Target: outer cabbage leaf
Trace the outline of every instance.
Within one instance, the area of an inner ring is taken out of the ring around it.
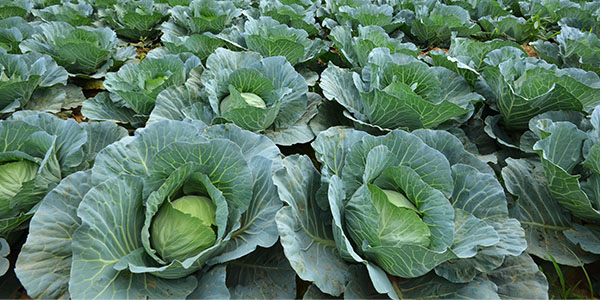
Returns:
[[[229,263],[227,269],[228,274],[226,283],[229,288],[231,299],[290,299],[296,297],[296,274],[283,254],[280,244],[277,244],[271,248],[265,249],[261,248],[254,252],[244,257]]]
[[[577,224],[573,224],[574,229],[569,230],[564,232],[564,235],[572,242],[579,245],[585,251],[595,254],[600,254],[600,231],[598,230],[598,226],[590,225],[584,226]]]
[[[161,37],[161,41],[169,53],[175,54],[187,52],[193,53],[195,55],[203,61],[218,48],[227,46],[227,43],[221,39],[209,33],[184,35],[179,35],[169,32],[165,32]]]
[[[429,146],[435,149],[443,154],[451,165],[461,164],[470,166],[476,169],[481,173],[494,174],[492,168],[483,161],[479,159],[471,149],[465,149],[466,147],[460,139],[451,133],[444,131],[422,130],[415,130],[413,133]]]
[[[114,123],[110,122],[92,122],[90,123],[84,123],[79,125],[86,131],[88,138],[87,143],[83,145],[84,156],[89,166],[92,166],[97,155],[102,149],[116,141],[128,136],[128,132],[125,128],[121,127]]]
[[[403,297],[408,298],[446,299],[450,298],[485,299],[508,299],[525,297],[529,299],[549,299],[548,293],[549,285],[547,279],[529,255],[524,253],[519,256],[514,257],[510,256],[506,258],[505,262],[497,269],[491,272],[479,276],[474,280],[468,283],[452,283],[440,277],[430,274],[416,279],[406,280],[399,280],[393,283]]]
[[[312,282],[321,290],[328,294],[338,296],[343,293],[345,286],[350,278],[349,269],[350,265],[339,256],[333,236],[332,229],[329,225],[331,214],[327,206],[322,206],[326,200],[321,199],[324,195],[319,193],[319,189],[324,187],[321,183],[321,177],[307,156],[290,156],[283,160],[285,169],[278,172],[274,178],[280,197],[288,206],[284,207],[277,213],[276,220],[285,254],[291,265],[301,279]],[[329,272],[321,272],[325,267]]]
[[[93,120],[114,121],[120,123],[128,123],[135,127],[143,126],[146,119],[144,116],[138,116],[133,110],[126,106],[124,102],[115,94],[111,94],[107,92],[102,92],[92,98],[85,100],[82,104],[81,113],[87,118]]]
[[[198,287],[186,298],[191,299],[230,299],[230,292],[226,284],[226,264],[219,264],[203,272],[198,274]]]
[[[72,257],[71,239],[82,222],[77,215],[77,208],[84,196],[91,188],[91,180],[90,171],[75,173],[67,177],[43,199],[36,213],[29,224],[31,232],[19,255],[15,271],[21,282],[31,297],[43,297],[69,299],[68,288]]]
[[[164,90],[157,95],[155,106],[151,113],[147,122],[148,125],[164,120],[177,120],[182,121],[187,118],[200,121],[206,124],[211,124],[215,114],[214,114],[207,99],[201,95],[197,89],[187,86],[173,86]]]
[[[540,155],[549,189],[553,198],[562,206],[568,210],[575,216],[595,224],[600,224],[600,200],[597,196],[597,192],[600,188],[598,178],[600,174],[594,173],[587,176],[583,173],[579,175],[575,168],[579,164],[597,171],[598,159],[596,155],[599,148],[595,145],[591,147],[589,156],[584,162],[584,144],[588,139],[588,135],[577,128],[575,124],[567,122],[553,122],[547,119],[542,119],[535,124],[542,137],[532,146]],[[600,109],[595,109],[593,114],[597,117],[600,113]],[[597,129],[599,124],[594,124]]]
[[[282,252],[281,246],[278,244],[268,249],[261,248],[250,254],[227,264],[216,265],[204,272],[198,274],[198,286],[187,299],[254,299],[269,298],[278,299],[282,298],[286,299],[293,298],[296,294],[295,274]]]
[[[23,108],[27,110],[31,110],[54,113],[58,113],[64,110],[68,111],[81,106],[86,99],[82,88],[74,84],[69,83],[65,86],[60,85],[49,88],[44,88],[36,90],[33,94],[30,100]]]
[[[7,257],[10,253],[10,246],[7,241],[3,238],[0,238],[0,277],[4,275],[9,270],[10,266],[10,262]]]

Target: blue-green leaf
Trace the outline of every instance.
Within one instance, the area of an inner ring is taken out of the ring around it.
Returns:
[[[313,283],[326,293],[339,296],[344,290],[347,279],[349,265],[339,256],[336,247],[328,220],[330,213],[319,206],[317,202],[318,193],[317,192],[321,185],[320,175],[306,156],[291,156],[284,159],[285,169],[278,171],[274,178],[281,200],[288,205],[277,213],[276,220],[285,254],[290,262],[291,266],[302,279]]]
[[[71,242],[74,234],[81,224],[81,221],[77,215],[77,208],[84,196],[91,188],[91,171],[75,173],[67,177],[43,199],[30,223],[30,233],[25,244],[21,250],[16,266],[15,272],[31,297],[64,298],[69,298],[68,287],[71,270],[72,252]]]

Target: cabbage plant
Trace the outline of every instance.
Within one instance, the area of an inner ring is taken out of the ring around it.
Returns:
[[[109,92],[117,94],[122,100],[138,114],[143,115],[148,115],[152,109],[157,95],[161,91],[170,86],[183,84],[186,80],[192,70],[200,65],[199,59],[192,55],[168,55],[160,58],[151,58],[145,59],[139,64],[128,64],[119,69],[117,72],[107,74],[104,85]]]
[[[181,120],[188,118],[202,121],[207,124],[229,122],[248,130],[265,134],[277,144],[286,145],[308,142],[315,137],[307,123],[316,115],[321,98],[316,93],[309,93],[306,81],[290,64],[283,56],[262,58],[259,54],[252,52],[235,52],[220,48],[206,60],[206,68],[199,79],[190,78],[187,86],[166,90],[157,96],[156,106],[149,119],[150,123],[167,119]],[[199,83],[206,89],[202,92],[196,87]]]
[[[7,54],[4,50],[0,48],[0,114],[8,113],[25,106],[29,101],[35,91],[59,85],[66,85],[68,74],[64,68],[57,65],[55,61],[49,56],[36,53],[16,54]]]
[[[509,41],[497,39],[482,42],[467,38],[455,37],[451,39],[451,44],[447,54],[444,50],[433,50],[428,52],[429,60],[435,65],[447,68],[456,72],[465,78],[471,86],[480,86],[476,83],[481,80],[481,73],[487,65],[485,58],[491,51],[505,47],[512,47],[514,51],[518,50],[525,54],[524,50],[517,43]]]
[[[508,37],[508,38],[517,42],[517,43],[524,44],[533,39],[536,35],[539,29],[539,25],[536,25],[535,21],[531,20],[527,20],[521,17],[516,17],[512,15],[505,16],[491,17],[489,16],[483,17],[478,20],[481,25],[483,30],[489,33],[493,36],[499,35]]]
[[[195,0],[186,5],[176,6],[170,10],[171,16],[169,22],[163,23],[162,28],[163,34],[161,38],[162,44],[172,53],[191,52],[204,61],[217,48],[226,46],[226,42],[217,37],[216,35],[236,22],[242,13],[242,9],[238,8],[232,1],[200,0]]]
[[[366,26],[374,25],[382,27],[389,33],[400,27],[404,18],[395,12],[393,6],[386,3],[379,4],[366,0],[353,0],[349,1],[343,0],[325,0],[326,15],[331,18],[327,18],[323,21],[323,25],[331,29],[339,25],[354,29],[357,29],[359,25]]]
[[[486,16],[495,17],[510,15],[511,13],[512,6],[517,6],[518,3],[507,2],[503,2],[491,0],[472,0],[470,1],[450,1],[451,4],[459,6],[469,11],[470,15],[473,20],[478,20],[481,18]],[[519,3],[526,3],[523,1]]]
[[[565,25],[576,28],[584,32],[589,32],[593,33],[598,32],[600,24],[597,19],[598,13],[597,14],[598,4],[594,2],[556,1],[558,0],[548,1],[530,1],[519,2],[520,10],[523,16],[530,18],[538,18],[543,26],[548,28],[553,32],[561,31],[561,27]]]
[[[96,153],[107,145],[121,138],[127,134],[126,130],[109,123],[98,123],[78,125],[74,120],[63,120],[49,114],[30,111],[21,111],[13,114],[6,120],[0,121],[0,137],[0,186],[0,237],[12,238],[11,233],[27,226],[27,222],[36,210],[37,206],[41,199],[65,177],[75,171],[87,168],[93,163]]]
[[[108,70],[121,64],[126,60],[136,55],[134,47],[119,47],[119,41],[116,36],[115,32],[108,28],[94,28],[83,26],[75,27],[67,23],[55,21],[57,22],[44,23],[39,25],[40,31],[21,43],[20,47],[23,52],[36,52],[49,55],[61,66],[62,66],[73,76],[77,76],[97,78],[103,77]]]
[[[202,75],[201,83],[206,87],[206,92],[210,106],[216,115],[245,129],[253,131],[264,131],[278,144],[284,144],[288,145],[310,141],[314,136],[307,126],[308,121],[316,114],[315,102],[319,101],[319,97],[315,95],[309,97],[307,84],[304,78],[298,73],[284,57],[269,57],[263,58],[255,52],[234,52],[224,49],[218,49],[215,53],[208,58],[206,65],[206,70]]]
[[[91,25],[95,19],[92,15],[94,11],[94,7],[88,3],[83,1],[77,3],[65,2],[60,4],[48,6],[38,9],[32,10],[32,14],[37,17],[46,22],[57,21],[66,22],[73,26]]]
[[[281,155],[276,145],[267,138],[241,129],[230,124],[207,127],[199,122],[163,121],[137,131],[135,136],[109,145],[99,154],[91,171],[81,172],[67,178],[40,204],[40,208],[31,223],[38,228],[48,217],[63,216],[44,230],[31,231],[17,262],[16,273],[31,297],[114,298],[149,297],[162,298],[206,298],[223,291],[229,296],[225,282],[227,262],[246,256],[258,247],[270,247],[276,243],[278,236],[274,216],[281,204],[271,178],[273,173],[281,167]],[[44,249],[48,239],[60,238],[60,245],[48,252]],[[67,189],[75,192],[64,193]]]
[[[186,6],[175,6],[170,10],[171,18],[169,22],[163,25],[164,30],[184,35],[189,34],[209,32],[215,34],[219,33],[224,29],[231,25],[233,21],[241,15],[242,11],[240,8],[236,7],[234,3],[230,1],[204,0],[194,0]]]
[[[415,57],[417,57],[419,50],[413,43],[403,43],[402,40],[403,35],[393,38],[388,35],[382,27],[372,25],[363,27],[359,25],[357,36],[353,36],[350,28],[342,26],[338,26],[332,29],[329,37],[348,63],[353,67],[364,67],[368,65],[368,57],[372,50],[376,48],[382,47],[390,49],[390,53],[401,53]]]
[[[417,130],[412,133],[395,130],[383,136],[373,136],[357,130],[334,127],[320,133],[312,145],[322,166],[320,174],[307,156],[290,156],[283,160],[284,168],[273,177],[281,198],[287,205],[278,212],[276,219],[284,251],[300,278],[313,283],[323,293],[336,296],[344,292],[346,297],[364,298],[374,293],[386,294],[390,297],[429,298],[442,293],[449,297],[495,298],[501,295],[518,295],[530,298],[544,297],[548,283],[530,257],[523,253],[527,246],[523,229],[517,220],[509,217],[506,197],[491,168],[464,149],[459,139],[445,131]],[[354,275],[356,268],[361,269],[362,277]],[[513,279],[522,277],[524,282],[515,283]]]
[[[414,38],[416,44],[429,47],[433,45],[447,47],[453,34],[462,37],[468,37],[481,31],[481,29],[470,17],[469,12],[459,6],[453,5],[447,5],[437,1],[416,2],[414,11],[406,9],[399,12],[403,17],[403,22],[406,24],[405,33]]]
[[[297,29],[280,23],[270,17],[262,16],[257,19],[251,17],[242,25],[224,31],[218,36],[235,46],[247,50],[257,52],[264,56],[283,56],[293,65],[309,61],[317,58],[328,50],[328,46],[324,41],[319,38],[309,39],[308,33],[302,29]]]
[[[600,74],[600,54],[596,50],[600,45],[600,39],[596,33],[581,31],[579,29],[564,25],[555,37],[556,43],[539,40],[531,44],[539,55],[539,56],[548,62],[555,64],[561,67],[579,68]]]
[[[0,0],[0,19],[4,19],[17,16],[17,17],[21,17],[25,18],[33,7],[33,2],[30,0]]]
[[[343,113],[359,125],[382,130],[388,130],[398,128],[416,129],[421,128],[433,128],[443,123],[454,119],[459,121],[469,117],[473,109],[473,103],[483,100],[480,95],[472,92],[467,82],[458,74],[445,68],[439,67],[431,67],[414,57],[401,53],[390,53],[389,48],[376,48],[369,54],[367,64],[362,70],[361,74],[340,68],[331,63],[321,76],[320,86],[326,98],[337,102],[347,110]]]
[[[142,41],[151,40],[157,37],[160,25],[169,18],[168,9],[168,5],[156,3],[152,0],[138,0],[134,1],[120,1],[110,7],[99,10],[99,18],[107,23],[110,27],[114,29],[118,36],[124,39],[132,41]]]
[[[138,64],[131,63],[123,66],[116,72],[107,73],[104,86],[110,93],[110,97],[98,96],[93,99],[88,100],[83,104],[82,113],[88,118],[96,120],[114,120],[122,122],[128,122],[135,126],[143,125],[143,121],[153,109],[158,94],[167,87],[181,85],[185,83],[194,68],[202,69],[199,58],[187,53],[178,55],[168,55],[157,57],[148,57]]]
[[[526,129],[530,119],[541,113],[556,110],[573,110],[577,111],[590,110],[600,102],[600,77],[595,73],[573,68],[558,69],[556,66],[539,59],[528,57],[521,51],[512,47],[504,47],[489,52],[484,60],[487,65],[482,72],[482,76],[487,86],[487,98],[494,103],[501,115],[505,126],[510,129]]]
[[[580,224],[575,224],[573,229],[563,233],[573,244],[579,244],[583,250],[596,254],[600,254],[600,247],[597,242],[600,237],[600,200],[597,195],[600,188],[600,108],[596,107],[591,116],[592,129],[588,131],[580,130],[576,124],[569,122],[541,118],[532,123],[532,131],[538,135],[539,139],[533,146],[533,150],[539,154],[550,193],[553,199],[573,216],[584,221]]]
[[[304,30],[311,36],[316,36],[322,28],[315,20],[317,14],[317,10],[322,1],[301,0],[287,1],[273,0],[261,0],[259,3],[259,7],[258,11],[261,16],[268,16],[281,23],[291,27]]]

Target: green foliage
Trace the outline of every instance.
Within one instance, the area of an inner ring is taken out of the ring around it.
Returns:
[[[95,298],[232,299],[542,299],[593,296],[600,249],[600,1],[567,0],[101,0],[0,0],[0,271],[2,296],[41,299]]]

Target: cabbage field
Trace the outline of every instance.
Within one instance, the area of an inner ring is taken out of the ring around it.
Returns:
[[[600,292],[600,0],[0,0],[0,299],[458,299],[595,299]]]

